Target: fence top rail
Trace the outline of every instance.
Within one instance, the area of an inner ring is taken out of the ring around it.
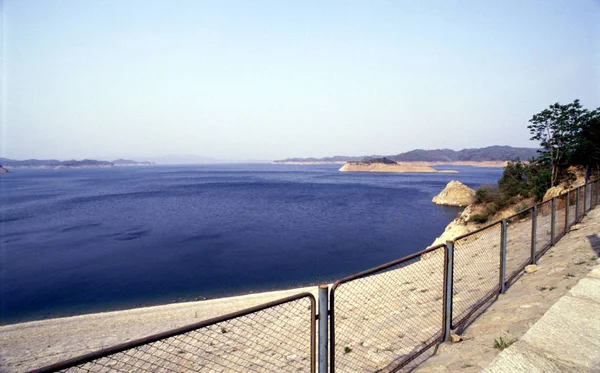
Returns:
[[[533,210],[533,206],[532,206],[525,209],[519,211],[514,214],[511,215],[503,219],[504,220],[509,220],[519,216],[520,215],[525,214],[523,213],[529,212]]]
[[[406,261],[410,260],[441,248],[446,246],[444,244],[440,244],[438,245],[429,247],[423,250],[378,266],[343,278],[339,280],[334,283],[331,289],[332,292],[340,285],[347,282],[368,276],[375,273]]]
[[[452,241],[455,242],[459,240],[469,236],[475,234],[492,227],[496,225],[497,225],[501,224],[501,220],[492,223],[473,231],[459,236],[453,239]]]
[[[192,324],[152,335],[110,347],[102,349],[86,354],[30,371],[29,373],[44,373],[67,369],[82,364],[144,345],[166,339],[235,318],[244,316],[287,303],[306,298],[310,300],[313,313],[315,309],[316,301],[313,295],[308,292],[305,292],[290,296],[266,303],[202,321]]]

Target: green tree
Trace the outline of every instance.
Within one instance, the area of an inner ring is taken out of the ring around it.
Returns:
[[[503,195],[509,198],[521,195],[524,197],[529,197],[528,179],[526,173],[527,169],[527,165],[517,159],[507,163],[502,176],[498,182],[498,186]]]
[[[579,132],[577,133],[575,143],[576,141],[575,150],[573,153],[572,163],[584,166],[586,166],[588,177],[592,171],[597,174],[600,173],[600,108],[597,108],[589,113]]]
[[[534,115],[529,121],[531,123],[528,127],[532,135],[531,140],[535,140],[539,141],[542,148],[537,161],[548,166],[550,170],[550,180],[551,186],[557,185],[576,153],[578,143],[581,139],[580,133],[589,119],[589,111],[583,108],[578,99],[572,103],[564,105],[556,103],[539,113]]]

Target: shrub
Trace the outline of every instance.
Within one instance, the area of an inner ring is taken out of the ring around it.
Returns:
[[[489,190],[488,186],[480,186],[476,191],[475,195],[475,199],[477,203],[483,203],[487,197]]]
[[[476,201],[480,203],[496,203],[502,199],[502,194],[498,188],[492,185],[483,185],[477,189],[475,196]]]
[[[502,195],[506,198],[514,197],[519,195],[528,194],[529,189],[526,172],[527,166],[518,159],[516,159],[507,163],[502,176],[497,183]]]
[[[488,218],[488,216],[484,214],[474,214],[469,217],[469,221],[472,221],[476,223],[483,223],[487,222]]]

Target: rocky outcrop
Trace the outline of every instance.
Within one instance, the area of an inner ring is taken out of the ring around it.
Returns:
[[[475,195],[475,191],[458,181],[452,180],[447,185],[439,194],[432,199],[432,202],[440,205],[455,206],[459,206],[461,207],[471,205],[474,201]]]
[[[551,188],[547,190],[543,198],[543,201],[549,200],[562,194],[572,190],[585,184],[585,178],[580,177],[569,185],[562,184]]]

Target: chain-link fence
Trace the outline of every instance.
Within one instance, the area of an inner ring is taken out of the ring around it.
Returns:
[[[373,269],[341,280],[335,283],[330,293],[331,317],[331,358],[332,372],[368,372],[395,371],[408,363],[432,346],[442,340],[443,313],[444,307],[445,245],[434,247]]]
[[[579,220],[583,217],[584,213],[584,206],[585,192],[585,188],[583,187],[579,187],[577,190],[578,196],[579,194],[578,214],[578,220]]]
[[[546,250],[550,248],[551,244],[552,222],[552,200],[548,200],[537,205],[536,230],[536,240],[535,238],[536,246],[535,245],[536,252],[536,257],[542,255]]]
[[[242,311],[117,346],[44,368],[37,372],[230,372],[315,372],[315,299],[312,294],[304,293]]]
[[[498,222],[466,235],[459,237],[454,241],[453,286],[453,308],[452,329],[460,325],[482,305],[486,303],[491,297],[499,291],[500,252],[501,238],[501,224]]]
[[[512,283],[523,270],[525,266],[531,263],[532,220],[533,207],[507,218],[506,266],[506,271],[507,283]]]
[[[566,232],[566,221],[567,213],[566,215],[567,207],[567,198],[566,194],[555,197],[555,229],[554,242],[558,241]]]
[[[567,200],[568,204],[568,223],[567,228],[569,228],[574,224],[576,223],[576,195],[575,191],[569,191]]]

